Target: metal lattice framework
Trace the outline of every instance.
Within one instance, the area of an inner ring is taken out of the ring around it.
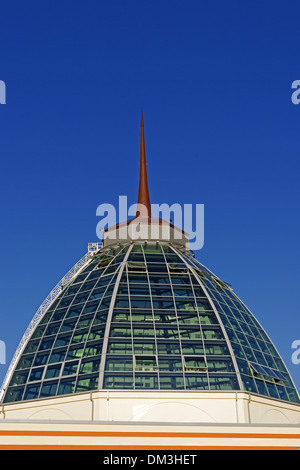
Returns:
[[[37,399],[98,390],[116,389],[183,390],[242,390],[299,404],[299,397],[289,374],[278,352],[265,332],[253,315],[234,293],[232,288],[186,252],[168,243],[156,242],[135,242],[100,250],[98,246],[90,246],[87,254],[68,272],[44,301],[29,326],[11,363],[2,391],[4,403]]]
[[[36,312],[25,332],[19,344],[8,369],[0,391],[0,399],[1,399],[11,375],[18,360],[28,339],[32,334],[35,328],[44,314],[61,292],[64,287],[85,267],[90,260],[92,255],[100,249],[100,243],[90,243],[88,246],[88,251],[66,274],[56,285],[49,294],[40,306]]]

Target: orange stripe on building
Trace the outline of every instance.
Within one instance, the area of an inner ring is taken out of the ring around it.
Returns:
[[[40,436],[73,437],[120,437],[159,438],[224,438],[257,439],[300,439],[300,434],[252,433],[213,433],[209,432],[205,433],[188,433],[166,432],[120,432],[98,431],[53,431],[49,430],[45,431],[41,430],[40,431],[32,430],[0,430],[0,436]]]

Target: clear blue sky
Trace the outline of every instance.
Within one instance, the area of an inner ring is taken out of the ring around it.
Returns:
[[[5,81],[7,89],[7,105],[0,105],[1,195],[1,276],[0,337],[7,345],[7,366],[0,364],[0,381],[4,376],[8,364],[32,316],[54,285],[85,252],[88,242],[96,241],[96,208],[101,202],[117,204],[119,195],[127,195],[130,204],[137,201],[140,109],[143,105],[150,192],[152,203],[205,204],[205,245],[195,256],[224,280],[232,284],[237,294],[256,316],[275,344],[300,390],[300,365],[293,365],[291,343],[300,337],[299,292],[299,203],[300,107],[291,103],[291,83],[300,78],[299,45],[300,1],[270,2],[154,0],[150,2],[131,0],[123,1],[68,0],[16,1],[1,4],[0,53],[0,79]]]

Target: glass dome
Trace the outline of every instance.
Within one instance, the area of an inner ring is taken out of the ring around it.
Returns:
[[[234,293],[231,286],[222,281],[196,260],[190,251],[168,243],[135,242],[100,250],[92,256],[88,264],[73,277],[46,311],[31,334],[13,370],[3,399],[4,403],[44,398],[104,389],[159,390],[242,390],[299,404],[298,395],[286,367],[268,336],[252,314]]]
[[[188,247],[185,233],[164,220],[152,218],[147,177],[143,117],[141,121],[140,169],[137,218],[107,229],[103,237],[103,248],[83,257],[69,272],[44,301],[42,310],[35,315],[20,343],[7,374],[1,393],[3,403],[33,400],[89,391],[114,389],[143,390],[245,391],[299,404],[299,398],[288,371],[270,339],[252,314],[234,293],[232,287],[221,280],[196,260]],[[127,236],[132,225],[137,224],[145,240],[134,241]],[[157,239],[150,241],[147,233],[150,226]],[[165,232],[166,224],[170,229],[170,236],[166,239]],[[118,245],[113,239],[118,233]]]

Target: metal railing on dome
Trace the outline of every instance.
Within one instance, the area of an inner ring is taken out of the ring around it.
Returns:
[[[21,340],[13,357],[4,379],[0,392],[0,401],[1,401],[12,372],[25,345],[28,339],[46,311],[58,296],[66,284],[70,282],[74,277],[88,262],[91,258],[101,247],[101,243],[90,243],[88,246],[88,251],[66,274],[55,286],[37,310],[26,330]]]

